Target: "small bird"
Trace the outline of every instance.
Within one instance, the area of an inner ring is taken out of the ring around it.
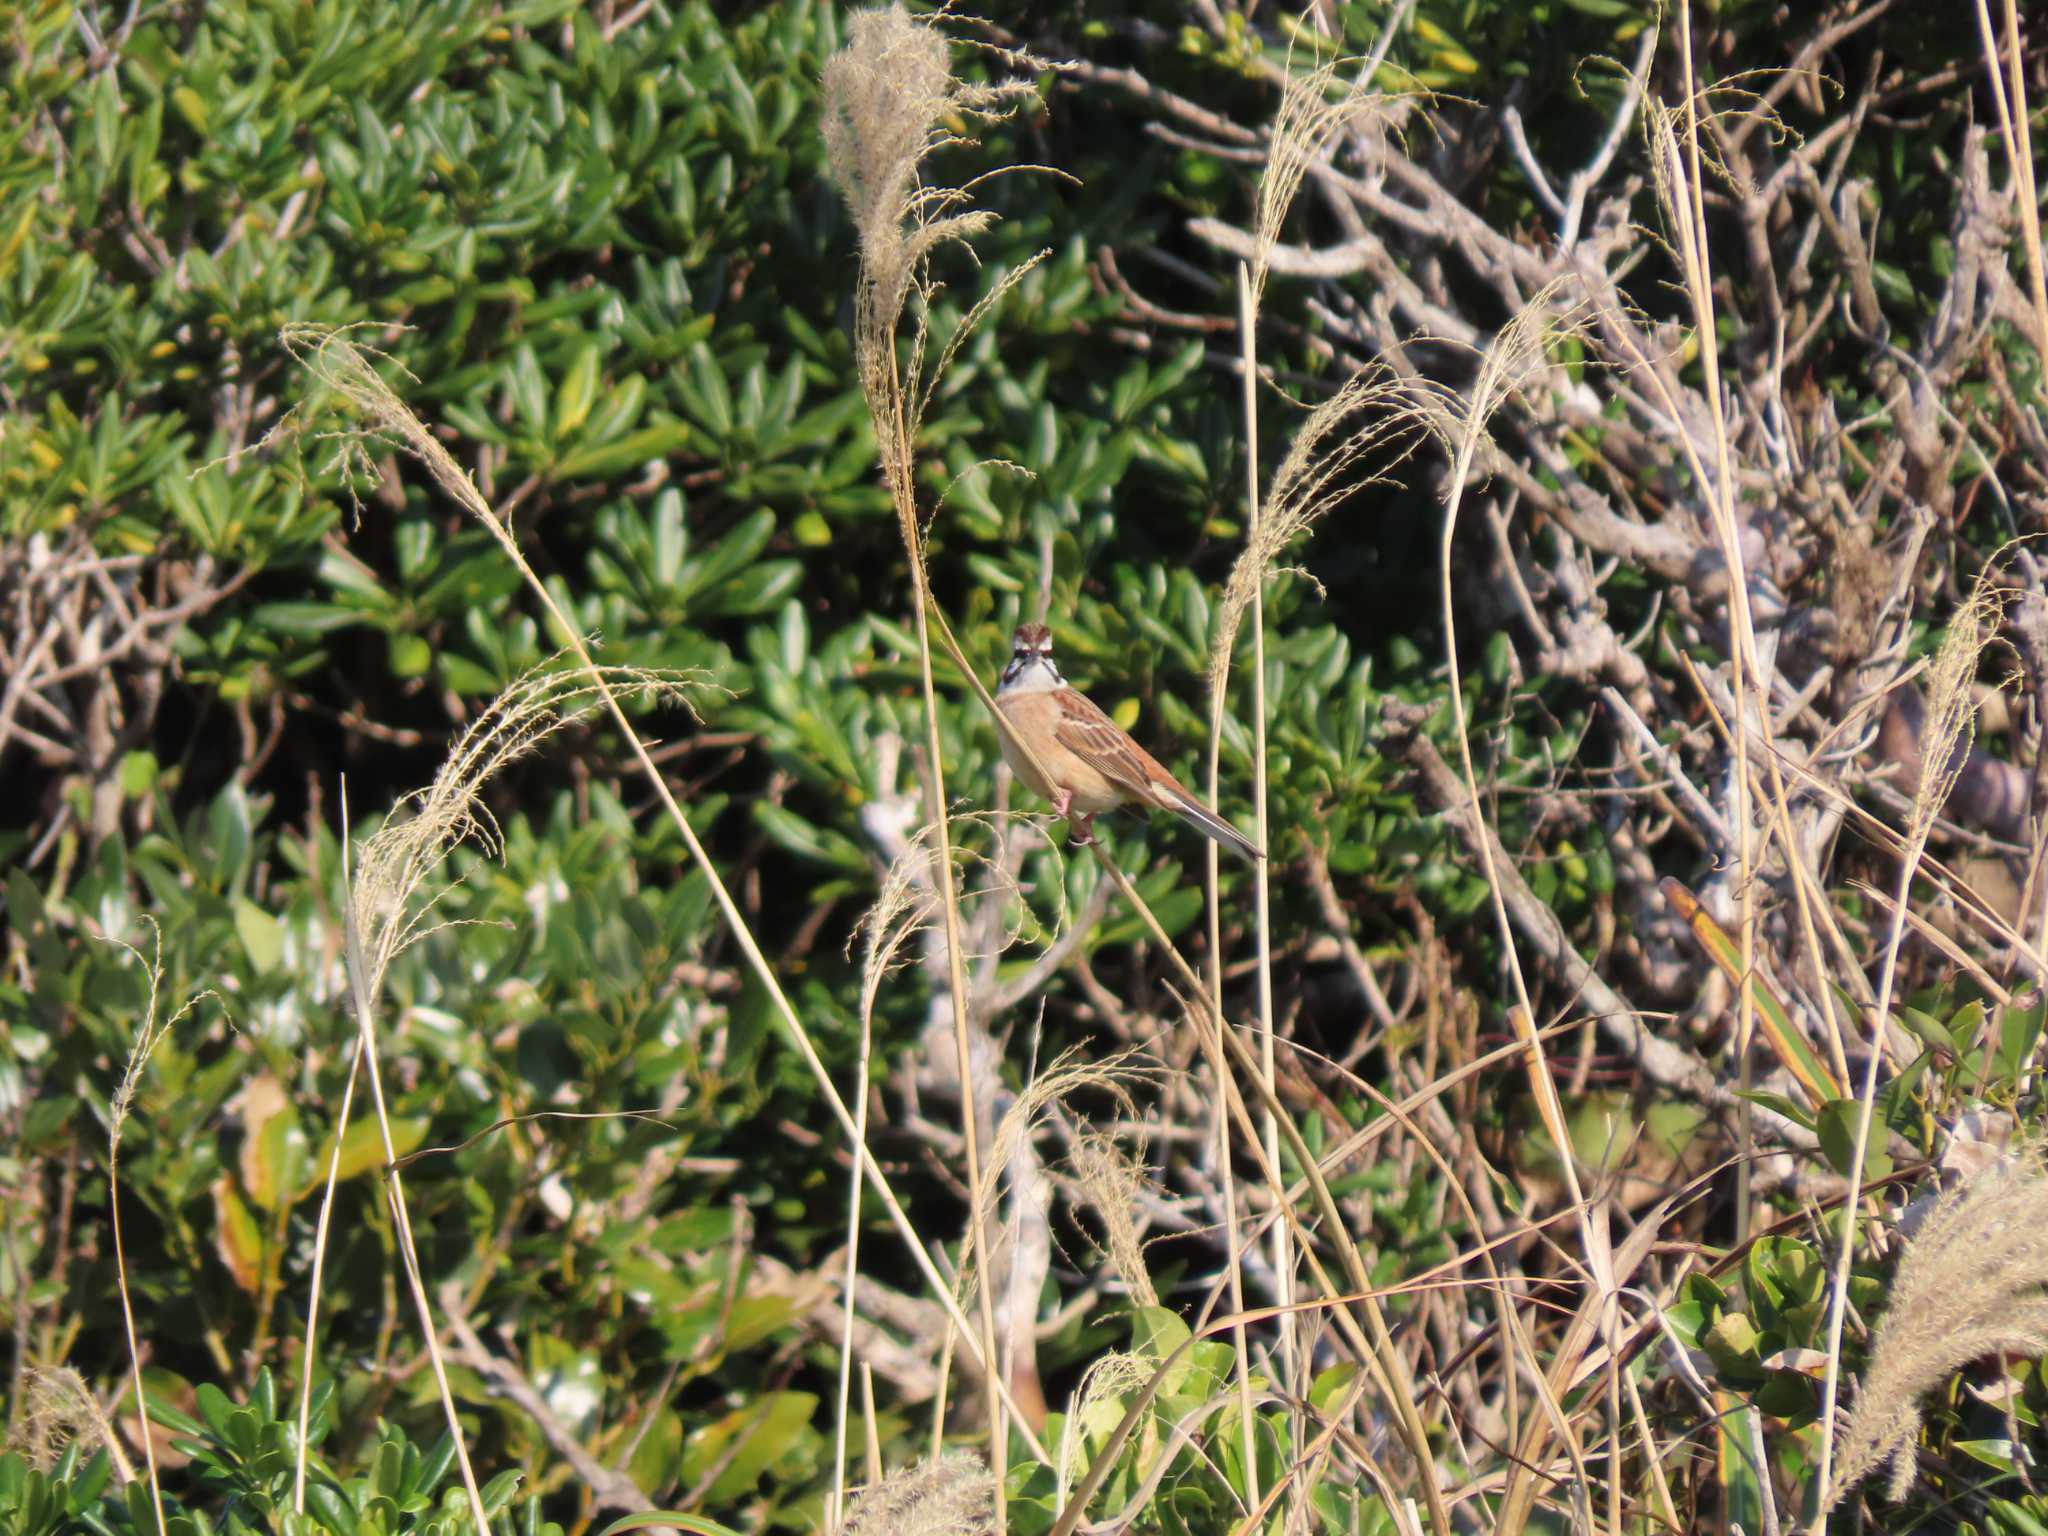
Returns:
[[[1025,623],[1014,631],[1012,657],[1002,674],[996,702],[1016,736],[1027,742],[1045,768],[1043,777],[1006,732],[1001,732],[1003,756],[1017,776],[1052,805],[1054,815],[1072,821],[1077,844],[1092,842],[1091,818],[1101,812],[1131,806],[1170,810],[1213,840],[1254,861],[1265,857],[1257,845],[1197,800],[1094,703],[1064,680],[1053,658],[1051,632],[1045,624]]]

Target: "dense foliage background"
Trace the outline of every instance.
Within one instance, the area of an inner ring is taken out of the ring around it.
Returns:
[[[1577,1421],[1626,1374],[1645,1418],[1590,1436],[1537,1520],[1577,1529],[1614,1491],[1630,1525],[1798,1519],[1814,1482],[1828,1270],[1893,908],[1919,715],[1886,704],[2007,538],[2042,531],[2045,502],[2037,319],[2019,210],[1975,16],[1966,9],[1724,2],[1691,17],[1727,426],[1719,426],[1639,101],[1680,103],[1685,79],[1673,19],[1636,0],[1335,5],[1297,20],[1223,5],[1032,6],[951,27],[976,78],[1016,69],[1004,47],[1073,62],[1033,69],[1041,98],[929,162],[999,220],[937,276],[929,328],[942,344],[1004,275],[1041,252],[940,377],[918,440],[935,600],[987,681],[1015,623],[1049,612],[1067,673],[1189,784],[1201,781],[1218,593],[1246,535],[1235,272],[1289,75],[1335,45],[1368,54],[1386,36],[1384,84],[1434,94],[1335,138],[1284,232],[1259,339],[1268,474],[1303,412],[1374,360],[1469,392],[1478,355],[1518,308],[1560,272],[1617,300],[1571,315],[1470,477],[1446,615],[1435,585],[1449,455],[1429,445],[1402,465],[1362,462],[1265,590],[1276,1086],[1312,1157],[1366,1126],[1379,1139],[1329,1170],[1375,1284],[1438,1283],[1390,1302],[1460,1518],[1497,1519],[1509,1455],[1533,1415],[1495,1297],[1509,1294]],[[361,1096],[343,1136],[319,1340],[303,1354],[321,1191],[349,1077],[344,850],[433,777],[452,744],[506,686],[559,651],[534,595],[491,537],[387,437],[351,438],[281,339],[286,326],[345,327],[501,515],[555,599],[618,666],[684,670],[699,718],[673,707],[635,715],[827,1067],[855,1102],[864,1054],[858,925],[923,815],[924,725],[910,580],[851,339],[855,242],[822,160],[820,79],[846,18],[805,0],[760,7],[478,0],[171,4],[123,10],[35,0],[10,13],[0,127],[0,1357],[9,1362],[0,1533],[157,1528],[142,1482],[111,1490],[144,1435],[111,1242],[109,1130],[117,1124],[127,1288],[177,1529],[285,1529],[297,1385],[310,1369],[322,1400],[311,1511],[321,1529],[413,1530],[466,1519]],[[510,766],[486,790],[497,855],[473,844],[395,965],[379,1025],[395,1140],[470,1458],[526,1521],[566,1530],[649,1504],[779,1530],[825,1518],[851,1158],[677,829],[659,815],[620,735],[587,721]],[[1221,1112],[1156,945],[1084,856],[976,823],[960,835],[1000,876],[970,904],[982,1132],[1065,1050],[1154,1070],[1087,1084],[1029,1142],[1003,1191],[1020,1397],[1042,1393],[1053,1447],[1087,1369],[1115,1349],[1157,1367],[1234,1267],[1253,1306],[1284,1290],[1260,1253],[1232,1257]],[[2048,656],[2036,559],[2024,546],[1983,678],[2027,685],[1987,717],[1939,836],[1942,869],[1917,886],[1870,1174],[1893,1215],[1958,1143],[2034,1119]],[[1222,1530],[1291,1469],[1276,1528],[1413,1529],[1359,1468],[1390,1459],[1391,1488],[1415,1476],[1380,1410],[1348,1393],[1359,1368],[1327,1327],[1298,1372],[1261,1353],[1261,1467],[1237,1458],[1230,1343],[1178,1355],[1146,1436],[1111,1439],[1131,1386],[1074,1418],[1075,1454],[1120,1468],[1093,1519],[1129,1505],[1141,1530]],[[962,1135],[943,956],[927,938],[880,989],[868,1062],[869,1139],[928,1245],[956,1253],[965,1221]],[[959,1347],[870,1191],[853,1356],[874,1372],[850,1474],[905,1465],[946,1432],[987,1439]],[[2046,1392],[2023,1335],[1936,1404],[1918,1496],[1985,1529],[2033,1530]],[[1477,853],[1483,821],[1503,854],[1587,1199],[1640,1301],[1589,1387],[1561,1344],[1592,1260],[1569,1208],[1556,1139],[1511,1052],[1506,948]],[[1726,437],[1740,554],[1772,675],[1771,735],[1742,793],[1727,559],[1682,440]],[[1198,964],[1210,940],[1199,844],[1163,817],[1107,826],[1109,854]],[[938,656],[944,780],[959,810],[1009,806],[994,727]],[[1092,1123],[1121,1133],[1152,1178],[1123,1198],[1147,1240],[1147,1281],[1100,1250],[1100,1188],[1073,1161]],[[1250,1013],[1256,926],[1252,874],[1227,867],[1217,949],[1232,1012]],[[1009,1520],[1047,1529],[1078,1475],[1015,1449]],[[1223,739],[1222,805],[1249,826],[1255,756],[1242,662]],[[1851,1297],[1853,1369],[1897,1257],[1883,1222],[1867,1233]],[[1484,790],[1475,820],[1458,800],[1447,616]],[[1783,847],[1762,762],[1775,752],[1799,805]],[[121,1093],[148,1021],[168,1026]],[[2038,45],[2015,77],[2044,100]]]

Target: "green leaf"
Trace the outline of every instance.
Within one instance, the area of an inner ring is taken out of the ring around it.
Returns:
[[[548,384],[534,348],[529,344],[522,344],[514,350],[512,368],[508,378],[514,407],[522,426],[529,437],[539,437],[547,421]]]
[[[700,421],[715,437],[722,439],[730,435],[733,427],[731,394],[724,375],[708,343],[700,343],[690,350],[688,382],[683,387],[686,400],[693,405]]]
[[[426,637],[416,634],[398,634],[390,637],[388,644],[389,668],[392,676],[399,678],[413,678],[425,676],[432,666],[433,650]]]
[[[820,1401],[814,1394],[799,1392],[771,1392],[693,1432],[686,1441],[682,1459],[682,1482],[691,1486],[717,1466],[722,1467],[705,1496],[712,1503],[732,1500],[751,1490],[764,1469],[785,1454],[811,1423]]]
[[[1763,1090],[1736,1090],[1737,1097],[1773,1110],[1810,1132],[1815,1129],[1815,1122],[1811,1113],[1802,1105],[1783,1095]]]
[[[1999,1014],[1998,1048],[1995,1059],[1998,1078],[2001,1083],[2014,1085],[2025,1064],[2031,1057],[2048,1018],[2048,1003],[2038,995],[2003,1007]]]
[[[235,927],[250,961],[258,973],[266,974],[276,969],[282,959],[283,945],[283,929],[276,919],[247,898],[239,898],[235,904]]]
[[[599,1536],[623,1536],[637,1530],[668,1529],[694,1533],[698,1536],[739,1536],[730,1528],[700,1516],[667,1512],[648,1512],[626,1516],[603,1529]]]
[[[1919,1009],[1908,1006],[1901,1009],[1901,1021],[1908,1030],[1927,1044],[1938,1046],[1952,1054],[1956,1051],[1956,1040],[1945,1024]]]
[[[1816,1128],[1823,1153],[1837,1173],[1848,1176],[1853,1160],[1855,1137],[1862,1108],[1855,1099],[1837,1099],[1821,1107],[1816,1119]],[[1884,1123],[1882,1117],[1874,1113],[1862,1177],[1866,1183],[1885,1176],[1892,1172],[1893,1162],[1884,1148]]]
[[[796,561],[767,561],[754,566],[691,605],[692,617],[700,620],[713,617],[758,614],[775,608],[802,584],[805,569]]]
[[[644,428],[611,442],[593,445],[563,455],[555,464],[555,476],[560,479],[605,479],[677,452],[689,441],[692,430],[686,423],[672,421]]]
[[[1820,1060],[1760,971],[1750,976],[1750,995],[1766,1042],[1816,1106],[1839,1098],[1845,1091]],[[1744,973],[1740,948],[1703,908],[1691,891],[1678,880],[1667,877],[1660,882],[1660,892],[1687,925],[1702,948],[1733,982],[1740,986]]]
[[[578,348],[556,393],[554,404],[553,436],[558,442],[581,426],[589,415],[595,399],[600,377],[600,351],[595,341],[585,341]]]
[[[2000,1530],[2013,1532],[2017,1536],[2048,1536],[2048,1524],[2029,1511],[2019,1502],[2002,1498],[1990,1498],[1986,1506],[1987,1515]]]
[[[276,602],[258,605],[250,614],[251,623],[261,628],[272,629],[286,635],[308,638],[318,637],[348,626],[370,622],[364,614],[330,604],[311,602]]]
[[[223,1173],[213,1182],[215,1250],[237,1285],[249,1295],[259,1292],[265,1243],[248,1208],[231,1177]]]
[[[1319,1414],[1327,1416],[1333,1412],[1362,1369],[1357,1363],[1346,1361],[1330,1366],[1317,1375],[1311,1387],[1308,1400]]]
[[[1729,1312],[1720,1317],[1702,1336],[1702,1348],[1714,1363],[1722,1379],[1736,1386],[1755,1386],[1762,1382],[1766,1374],[1760,1365],[1759,1350],[1761,1336],[1747,1316],[1739,1312]]]
[[[755,800],[752,809],[754,821],[773,842],[793,854],[853,873],[866,873],[867,862],[860,849],[840,832],[820,827],[782,806],[763,800]]]
[[[777,520],[773,512],[763,509],[746,516],[693,564],[681,586],[682,595],[689,597],[713,587],[751,565],[773,537]]]
[[[1729,1392],[1714,1393],[1716,1462],[1726,1517],[1732,1523],[1739,1520],[1744,1531],[1762,1530],[1767,1499],[1775,1500],[1775,1493],[1762,1487],[1751,1447],[1763,1443],[1763,1431],[1757,1420],[1757,1410]]]
[[[150,794],[158,782],[159,766],[155,753],[147,751],[131,751],[122,758],[119,771],[119,780],[124,797],[130,800],[140,799]]]

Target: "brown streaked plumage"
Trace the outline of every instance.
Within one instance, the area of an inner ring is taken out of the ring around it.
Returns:
[[[996,702],[1013,731],[1029,744],[1046,771],[1042,776],[1006,732],[1001,733],[1004,757],[1020,779],[1052,804],[1055,815],[1071,820],[1077,842],[1090,842],[1093,815],[1131,806],[1171,811],[1210,838],[1253,861],[1265,857],[1256,844],[1201,803],[1092,701],[1066,683],[1053,660],[1050,630],[1043,624],[1024,624],[1015,631],[1012,656],[999,685]]]

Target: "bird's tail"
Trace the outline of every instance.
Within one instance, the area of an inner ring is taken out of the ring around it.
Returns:
[[[1175,796],[1173,807],[1182,818],[1217,843],[1230,848],[1249,861],[1256,862],[1266,857],[1260,848],[1236,828],[1216,814],[1190,797]]]

